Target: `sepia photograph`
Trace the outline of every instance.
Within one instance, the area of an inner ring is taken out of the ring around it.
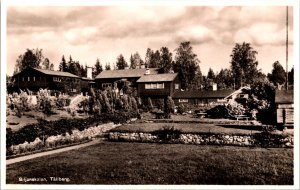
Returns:
[[[240,189],[268,188],[275,189],[299,189],[299,161],[299,67],[299,2],[295,0],[287,1],[266,1],[245,4],[251,1],[213,1],[205,3],[198,1],[176,2],[170,1],[139,2],[127,0],[121,2],[95,1],[68,3],[38,3],[34,0],[26,3],[4,1],[1,12],[1,107],[1,183],[2,189],[73,188],[99,188],[152,188],[216,189],[229,188],[231,184]]]

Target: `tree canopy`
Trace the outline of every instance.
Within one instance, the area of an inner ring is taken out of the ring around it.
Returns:
[[[21,55],[20,54],[17,60],[16,59],[17,64],[16,66],[16,70],[20,72],[28,68],[40,68],[40,64],[44,59],[42,52],[42,49],[38,49],[39,48],[35,49],[27,49],[25,53]]]
[[[257,77],[258,72],[257,68],[258,62],[256,58],[257,51],[253,50],[250,43],[246,43],[244,42],[241,44],[235,44],[235,46],[232,51],[231,58],[231,68],[234,80],[235,80],[235,86],[238,88],[245,85],[246,84],[252,84],[254,79],[256,75]]]
[[[270,82],[271,82],[276,86],[284,84],[286,80],[286,73],[284,69],[280,63],[281,62],[277,61],[273,63],[273,68],[271,74],[268,74],[268,78]]]
[[[117,58],[117,60],[116,65],[118,70],[126,69],[124,68],[128,66],[128,65],[125,59],[121,53]]]
[[[176,50],[175,62],[174,67],[174,71],[177,72],[181,81],[181,86],[183,89],[187,89],[192,86],[193,82],[194,84],[195,82],[197,71],[199,72],[199,64],[200,62],[196,55],[193,51],[192,47],[189,41],[185,42],[182,42],[178,48]]]

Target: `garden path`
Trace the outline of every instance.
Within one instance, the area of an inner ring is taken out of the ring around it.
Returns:
[[[7,160],[6,161],[6,165],[14,164],[15,163],[25,161],[31,159],[33,159],[39,157],[55,154],[71,150],[76,149],[77,149],[93,145],[97,144],[103,141],[101,140],[103,139],[96,139],[89,142],[73,146],[62,148],[54,150],[42,152],[34,154],[24,156],[11,159]]]

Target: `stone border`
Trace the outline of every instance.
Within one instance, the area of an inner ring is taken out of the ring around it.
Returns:
[[[293,136],[274,135],[269,137],[259,136],[263,133],[249,135],[223,134],[203,133],[191,134],[193,133],[179,134],[179,138],[175,138],[170,133],[169,138],[165,139],[161,139],[157,134],[150,133],[136,132],[131,133],[125,132],[127,133],[121,132],[110,132],[108,136],[108,141],[129,142],[157,143],[189,144],[202,145],[221,145],[244,146],[251,147],[255,146],[280,148],[284,147],[291,148],[294,146],[294,140]]]

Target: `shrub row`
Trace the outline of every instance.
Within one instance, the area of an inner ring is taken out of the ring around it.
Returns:
[[[137,116],[135,112],[117,111],[113,113],[103,113],[103,114],[83,119],[64,119],[53,121],[39,120],[38,124],[33,124],[25,126],[18,131],[14,132],[9,128],[6,129],[6,147],[10,147],[12,145],[16,145],[21,144],[25,142],[33,142],[37,138],[41,139],[45,139],[50,136],[63,135],[67,133],[72,134],[72,130],[77,129],[80,131],[82,131],[92,125],[110,122],[119,123],[124,123],[130,119]]]

